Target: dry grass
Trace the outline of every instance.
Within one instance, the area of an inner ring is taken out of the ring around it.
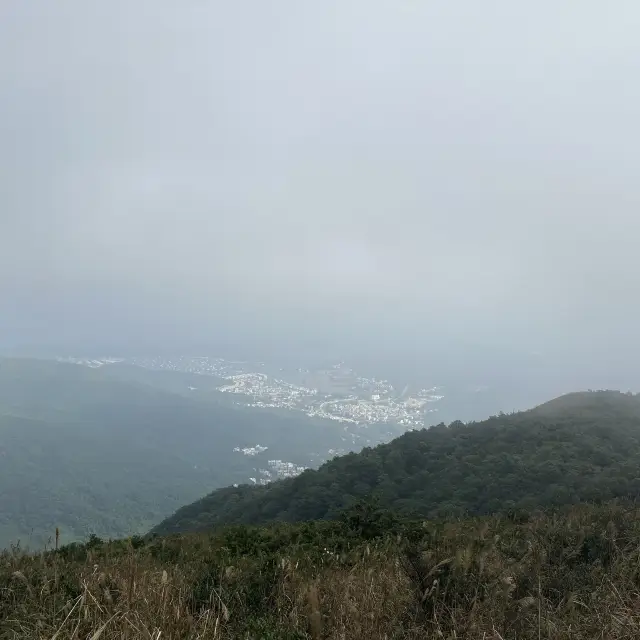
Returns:
[[[394,535],[373,542],[344,538],[334,531],[326,550],[315,542],[301,543],[294,528],[267,529],[247,541],[237,530],[214,536],[152,541],[137,547],[124,542],[35,554],[13,550],[0,556],[0,637],[57,640],[80,639],[176,639],[180,638],[361,639],[371,640],[449,638],[488,640],[640,638],[640,513],[634,509],[612,506],[578,508],[562,516],[541,516],[523,523],[494,519],[432,525],[410,534],[411,543]]]

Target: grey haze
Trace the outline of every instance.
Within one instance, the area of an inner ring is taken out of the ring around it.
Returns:
[[[640,12],[637,2],[452,2],[353,0],[314,2],[115,0],[104,2],[31,0],[3,3],[0,16],[0,346],[9,349],[42,347],[72,350],[215,350],[223,346],[285,353],[349,351],[416,365],[482,372],[526,366],[565,385],[636,386],[640,311],[640,188],[638,179]]]

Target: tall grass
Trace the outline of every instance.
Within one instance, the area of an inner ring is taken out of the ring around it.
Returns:
[[[361,539],[337,522],[252,529],[238,527],[212,535],[103,543],[99,540],[32,555],[15,548],[0,555],[0,638],[157,640],[185,638],[344,639],[544,639],[640,638],[640,510],[612,505],[601,507],[579,507],[562,514],[539,515],[524,521],[499,517],[423,524],[391,531],[375,539]]]

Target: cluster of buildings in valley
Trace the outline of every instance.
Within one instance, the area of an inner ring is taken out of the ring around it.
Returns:
[[[296,477],[305,471],[307,467],[293,463],[279,460],[269,460],[268,465],[269,469],[267,470],[260,469],[259,472],[262,477],[261,478],[263,484],[267,483],[275,479],[280,479]]]
[[[398,425],[408,429],[424,426],[425,413],[438,411],[432,405],[444,397],[436,393],[437,388],[423,389],[415,396],[408,396],[406,390],[398,397],[393,386],[387,381],[354,376],[349,380],[348,395],[327,393],[323,394],[317,389],[293,384],[280,379],[272,378],[263,373],[243,373],[229,377],[228,383],[218,388],[219,392],[239,394],[245,397],[245,405],[254,407],[268,408],[281,408],[301,411],[311,417],[317,417],[356,425],[389,423]],[[341,381],[346,380],[345,372],[341,372]],[[329,378],[335,383],[338,377]],[[347,375],[353,373],[348,369]]]
[[[232,452],[239,452],[247,456],[254,456],[264,452],[269,448],[265,446],[258,445],[254,447],[244,447],[246,448],[235,447]]]
[[[153,370],[162,370],[221,377],[225,378],[231,376],[244,372],[244,367],[247,363],[232,361],[228,361],[222,358],[203,357],[191,357],[182,356],[174,358],[159,357],[131,358],[126,361],[130,364]]]
[[[316,389],[310,389],[292,384],[281,380],[270,378],[265,373],[244,373],[229,377],[227,384],[218,388],[219,392],[241,394],[247,397],[247,406],[296,409],[303,407],[307,399],[313,397],[318,393]]]
[[[426,414],[437,411],[437,402],[444,397],[437,393],[437,388],[423,389],[414,395],[408,395],[408,386],[399,394],[389,381],[360,376],[340,362],[326,369],[314,370],[299,368],[288,377],[294,378],[298,384],[270,376],[258,369],[264,369],[264,363],[241,362],[209,357],[148,357],[144,358],[107,358],[95,359],[67,358],[63,360],[92,367],[121,362],[159,371],[172,371],[219,377],[224,379],[225,383],[217,388],[220,393],[237,394],[239,404],[260,408],[276,408],[300,411],[311,417],[317,417],[354,425],[381,424],[392,424],[407,429],[424,427]]]
[[[410,398],[398,401],[391,398],[381,398],[378,394],[374,394],[369,400],[352,396],[342,399],[328,400],[310,408],[307,412],[308,415],[355,424],[371,424],[392,423],[408,428],[423,427],[425,411],[436,411],[426,409],[426,403],[434,400]]]
[[[299,475],[308,468],[307,467],[290,462],[274,459],[267,462],[268,469],[256,468],[257,475],[248,479],[254,484],[259,484],[263,485],[277,479],[291,478]],[[233,452],[242,454],[248,456],[255,456],[265,451],[269,448],[258,444],[253,447],[234,447]]]
[[[106,365],[119,363],[125,360],[122,358],[102,358],[96,359],[68,357],[59,357],[56,361],[67,363],[82,365],[91,368],[99,368]]]

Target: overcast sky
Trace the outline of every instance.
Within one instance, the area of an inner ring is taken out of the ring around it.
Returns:
[[[3,345],[40,344],[211,345],[249,335],[255,343],[337,345],[432,348],[504,348],[544,357],[570,348],[617,364],[640,357],[640,195],[639,122],[640,7],[636,1],[440,2],[405,0],[274,1],[66,0],[6,0],[0,8],[0,317]]]

